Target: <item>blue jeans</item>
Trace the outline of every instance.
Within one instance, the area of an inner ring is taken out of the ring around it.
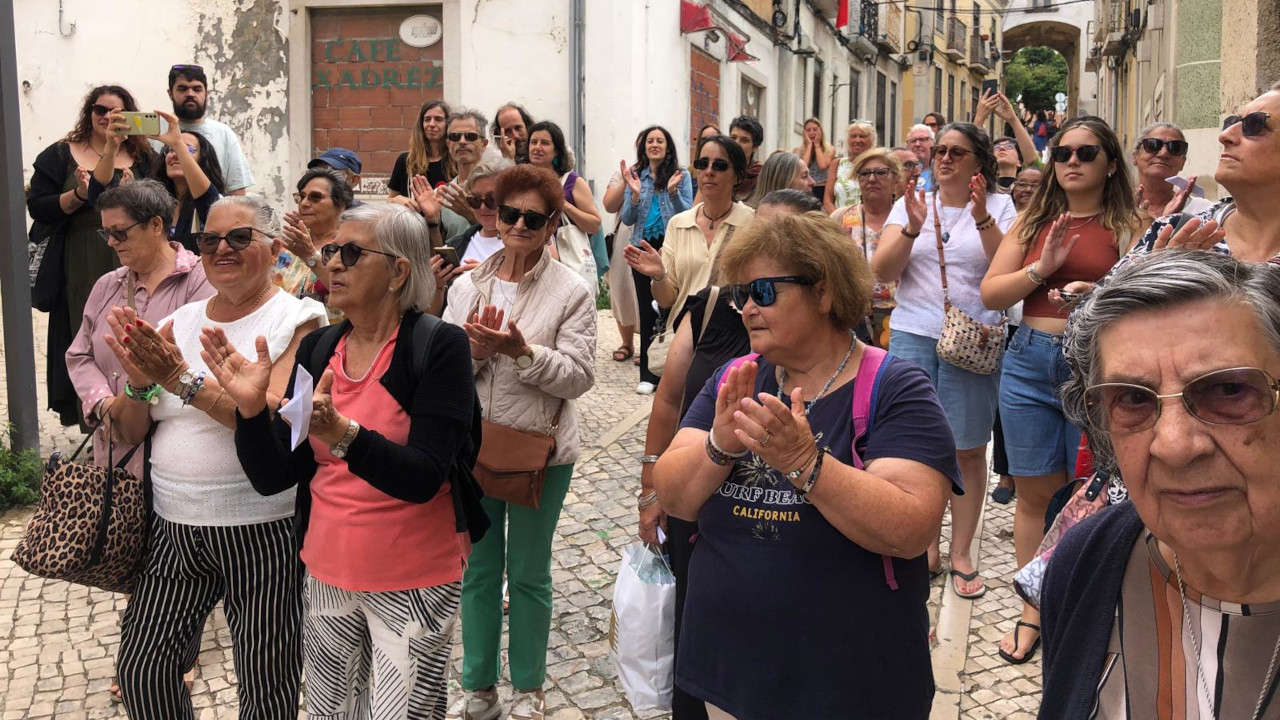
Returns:
[[[1058,389],[1069,377],[1070,371],[1062,351],[1062,335],[1041,332],[1024,325],[1013,336],[1004,358],[999,397],[999,409],[1003,428],[1010,475],[1022,477],[1042,476],[1064,471],[1073,473],[1082,432],[1069,422],[1064,414]]]
[[[947,416],[955,437],[957,449],[962,450],[977,448],[989,442],[996,413],[1000,376],[998,371],[987,376],[968,372],[941,360],[936,353],[937,339],[891,329],[889,350],[894,355],[917,364],[926,371],[934,385],[940,402]]]

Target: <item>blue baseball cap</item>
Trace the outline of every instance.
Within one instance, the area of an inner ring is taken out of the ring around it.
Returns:
[[[318,164],[322,163],[339,170],[348,170],[357,174],[361,173],[362,164],[358,156],[353,152],[345,148],[334,147],[327,150],[322,154],[308,163],[308,168],[313,168]]]

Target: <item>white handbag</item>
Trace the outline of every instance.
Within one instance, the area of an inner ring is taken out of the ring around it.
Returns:
[[[561,227],[555,233],[556,248],[560,261],[584,279],[592,291],[593,298],[598,295],[599,289],[596,263],[592,252],[590,236],[570,220],[566,214],[562,213]],[[566,183],[570,173],[566,173],[561,177],[562,187]]]

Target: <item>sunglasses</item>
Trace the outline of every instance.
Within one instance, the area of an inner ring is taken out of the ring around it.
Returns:
[[[1234,368],[1210,372],[1187,383],[1182,392],[1162,395],[1145,386],[1123,383],[1107,383],[1091,386],[1086,391],[1086,403],[1096,419],[1105,430],[1113,434],[1124,434],[1140,432],[1154,427],[1161,413],[1164,399],[1180,398],[1187,411],[1202,422],[1215,425],[1242,425],[1257,422],[1272,414],[1280,401],[1280,384],[1265,371],[1257,368]]]
[[[99,117],[107,115],[113,108],[100,104],[92,104],[92,111],[94,115]]]
[[[330,196],[317,192],[313,192],[305,194],[296,191],[292,196],[296,203],[301,203],[304,199],[313,204],[318,204],[331,197]]]
[[[465,202],[473,209],[479,209],[482,207],[492,210],[498,206],[496,199],[493,195],[482,197],[471,195],[465,197]]]
[[[952,146],[938,145],[933,148],[933,154],[935,158],[945,158],[949,156],[953,161],[959,161],[973,152],[960,146]]]
[[[812,280],[797,276],[781,276],[779,277],[769,277],[756,279],[744,284],[738,284],[730,286],[732,304],[741,312],[749,298],[759,307],[767,307],[773,305],[777,298],[777,283],[786,283],[809,286],[814,284]]]
[[[224,239],[228,246],[235,251],[242,251],[248,247],[253,240],[254,227],[245,226],[231,229],[223,236],[208,232],[196,233],[194,237],[199,251],[203,254],[214,254]]]
[[[1176,157],[1180,157],[1185,156],[1189,148],[1189,143],[1181,140],[1171,140],[1167,141],[1159,138],[1144,138],[1139,141],[1139,147],[1148,153],[1154,155],[1160,152],[1162,148],[1167,148],[1170,155]]]
[[[1051,156],[1054,161],[1060,163],[1068,163],[1074,154],[1082,163],[1089,163],[1094,161],[1098,156],[1102,149],[1099,145],[1083,145],[1073,148],[1069,146],[1056,146],[1051,149]]]
[[[190,145],[185,146],[191,154],[194,155],[198,152],[198,148]],[[166,146],[161,150],[161,155],[165,156],[171,153],[171,148]]]
[[[452,132],[447,134],[448,141],[453,142],[458,142],[465,139],[468,142],[475,142],[480,139],[480,135],[475,132]]]
[[[176,64],[171,67],[171,71],[176,71],[180,72],[185,71],[195,71],[203,74],[203,67],[199,65],[189,64]]]
[[[146,221],[142,220],[134,223],[124,228],[116,229],[101,227],[96,230],[99,238],[105,242],[111,239],[115,239],[117,243],[124,243],[128,238],[128,231]]]
[[[363,247],[354,242],[350,242],[344,245],[333,243],[326,244],[320,250],[322,262],[328,264],[335,255],[339,255],[341,263],[345,268],[349,268],[357,264],[362,255],[366,253],[371,253],[393,258],[397,258],[401,256]]]
[[[875,168],[877,169],[865,170],[858,172],[859,179],[864,180],[869,180],[873,177],[879,179],[885,179],[891,176],[892,172],[890,169],[886,168]]]
[[[1267,129],[1270,113],[1257,111],[1243,116],[1237,115],[1231,115],[1224,119],[1223,128],[1224,132],[1236,124],[1240,124],[1242,135],[1246,137],[1256,137]]]
[[[724,159],[720,158],[713,160],[707,158],[701,157],[693,162],[693,169],[700,171],[704,171],[709,167],[716,172],[726,172],[730,170],[731,166],[730,162]]]
[[[505,224],[513,226],[523,217],[526,229],[533,231],[541,230],[550,220],[551,216],[529,210],[522,211],[506,205],[498,205],[498,219]]]

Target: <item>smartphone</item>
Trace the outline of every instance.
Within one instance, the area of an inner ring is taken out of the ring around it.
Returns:
[[[984,96],[988,94],[988,90],[992,94],[999,93],[999,81],[994,79],[989,80],[984,80],[982,84],[982,95]]]
[[[125,135],[139,135],[148,136],[159,135],[161,131],[159,115],[151,112],[133,112],[125,111],[120,114],[129,122],[129,129]]]
[[[1060,290],[1059,293],[1065,303],[1071,304],[1079,301],[1086,296],[1084,293],[1076,293]]]
[[[437,255],[443,258],[446,263],[457,268],[461,265],[460,259],[456,249],[449,246],[433,247],[433,254]]]

